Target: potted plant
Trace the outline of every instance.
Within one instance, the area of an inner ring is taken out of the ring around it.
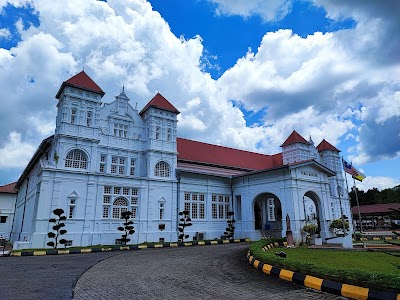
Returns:
[[[343,223],[341,219],[336,219],[331,221],[330,227],[338,237],[342,237],[346,235],[349,228],[349,224],[346,220],[343,227]]]
[[[303,227],[303,231],[307,233],[307,240],[311,241],[316,245],[322,245],[322,240],[319,235],[319,233],[318,226],[315,224],[308,224]]]

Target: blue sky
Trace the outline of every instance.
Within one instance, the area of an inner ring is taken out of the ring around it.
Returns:
[[[342,150],[341,154],[368,176],[360,185],[362,189],[391,187],[400,183],[400,60],[400,42],[393,38],[399,35],[400,4],[393,0],[384,1],[278,0],[192,0],[159,0],[95,1],[63,0],[52,2],[14,0],[0,3],[0,98],[8,100],[0,113],[0,185],[16,180],[42,139],[54,133],[56,109],[54,97],[61,83],[84,68],[106,93],[105,102],[110,102],[124,84],[133,106],[143,107],[158,90],[182,112],[178,124],[179,135],[186,138],[269,154],[280,152],[280,146],[293,129],[308,139],[310,134],[316,145],[324,138]]]

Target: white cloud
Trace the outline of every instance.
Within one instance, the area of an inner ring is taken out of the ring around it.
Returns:
[[[207,0],[215,4],[216,4],[216,13],[219,15],[237,15],[241,16],[245,18],[249,17],[253,15],[257,15],[261,17],[264,21],[275,21],[283,19],[291,10],[291,1],[287,0],[250,0],[252,1],[244,0]]]
[[[378,176],[372,177],[374,176],[368,176],[361,182],[357,181],[356,184],[357,188],[366,192],[366,191],[370,189],[376,188],[379,190],[381,190],[394,187],[394,186],[399,185],[399,179],[395,179],[390,177]],[[351,184],[353,181],[351,178]],[[349,180],[349,184],[351,185],[350,182]]]
[[[11,34],[9,30],[10,29],[4,28],[0,28],[0,39],[9,39],[11,35]]]
[[[133,106],[137,103],[140,110],[158,90],[182,112],[178,126],[179,136],[267,153],[275,153],[294,128],[307,138],[310,133],[315,143],[325,138],[334,145],[347,136],[358,143],[351,154],[354,162],[365,162],[395,155],[400,149],[391,126],[399,128],[399,62],[386,54],[396,53],[397,44],[388,40],[386,30],[393,27],[395,15],[386,10],[382,14],[388,18],[379,18],[379,10],[369,14],[367,7],[359,11],[342,2],[321,1],[316,4],[326,6],[330,17],[339,19],[338,11],[358,21],[356,28],[323,34],[318,32],[302,38],[288,29],[265,33],[258,49],[251,50],[217,80],[213,80],[210,75],[202,71],[207,54],[200,36],[189,39],[174,36],[165,20],[145,0],[109,1],[60,0],[56,1],[12,1],[13,5],[23,5],[30,2],[39,18],[40,26],[24,28],[22,22],[16,23],[22,40],[11,50],[0,49],[0,98],[14,105],[5,105],[0,112],[0,148],[6,148],[11,132],[21,132],[20,141],[32,141],[35,149],[42,139],[53,132],[56,110],[54,96],[62,82],[84,68],[106,93],[104,101],[111,101],[120,91],[123,84]],[[245,17],[258,13],[266,22],[282,18],[290,9],[289,1],[233,1],[213,0],[219,12],[225,14],[238,14]],[[248,127],[243,112],[232,104],[232,100],[252,113],[267,111],[258,124]],[[369,145],[377,134],[382,137],[381,142],[390,147],[378,145],[374,150]],[[359,130],[355,133],[355,121],[360,123]],[[0,8],[7,2],[0,0]],[[394,144],[387,143],[394,139]]]
[[[5,145],[0,149],[0,167],[5,168],[9,168],[24,167],[28,163],[34,152],[35,148],[31,144],[27,142],[23,142],[21,139],[21,134],[14,131],[10,133]]]

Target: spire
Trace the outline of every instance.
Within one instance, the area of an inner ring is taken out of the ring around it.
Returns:
[[[311,137],[311,133],[309,136],[309,143],[312,145],[314,145],[314,143]]]
[[[119,101],[128,101],[130,100],[126,94],[124,90],[124,86],[123,85],[121,93],[117,96],[115,98]]]

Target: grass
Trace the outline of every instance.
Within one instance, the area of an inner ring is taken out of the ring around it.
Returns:
[[[320,249],[310,249],[306,247],[290,248],[285,248],[284,251],[287,255],[286,259],[275,256],[275,252],[283,250],[276,248],[266,251],[261,251],[261,248],[272,241],[263,241],[255,242],[251,245],[250,250],[253,256],[260,260],[275,266],[306,274],[350,284],[366,287],[379,290],[388,290],[398,292],[400,291],[400,253],[394,252],[387,254],[383,252],[376,252],[344,250]]]

